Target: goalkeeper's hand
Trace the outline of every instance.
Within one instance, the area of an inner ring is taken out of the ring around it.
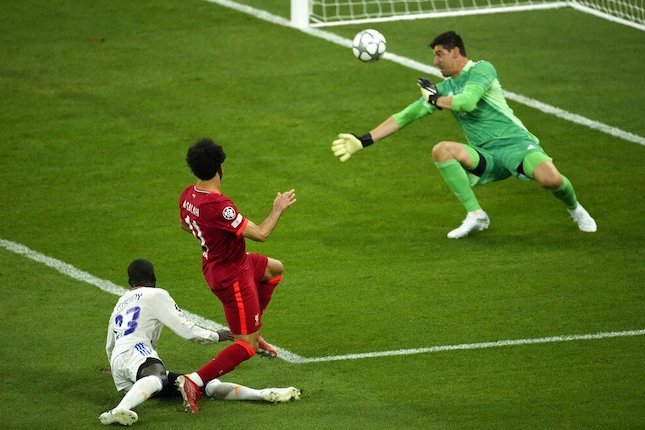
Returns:
[[[347,161],[353,154],[374,143],[373,139],[369,133],[359,137],[352,134],[344,133],[338,134],[338,139],[334,140],[331,148],[335,156],[339,157],[341,162]]]
[[[440,96],[437,89],[435,84],[433,84],[427,77],[423,77],[418,79],[417,83],[420,88],[423,99],[430,104],[435,106],[439,109],[443,109],[439,106],[437,106],[437,101]]]

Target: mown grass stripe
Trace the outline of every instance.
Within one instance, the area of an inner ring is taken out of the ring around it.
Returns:
[[[569,335],[528,339],[502,340],[478,343],[436,346],[432,347],[351,354],[309,358],[301,356],[285,349],[277,347],[278,357],[288,362],[299,364],[360,359],[393,356],[410,355],[459,350],[467,350],[493,348],[512,346],[538,344],[584,340],[592,340],[619,337],[645,335],[645,329],[614,332],[604,332],[591,334]],[[45,265],[73,279],[95,286],[100,289],[111,294],[120,295],[124,294],[127,290],[107,280],[101,279],[64,262],[40,253],[16,242],[0,239],[0,245],[5,249]],[[227,327],[190,312],[184,310],[185,314],[199,325],[212,330],[220,330]]]

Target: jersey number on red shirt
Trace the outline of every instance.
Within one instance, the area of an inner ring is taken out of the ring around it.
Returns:
[[[196,221],[192,220],[187,214],[184,220],[190,229],[193,234],[200,242],[202,250],[202,254],[204,258],[208,258],[208,251],[209,251],[204,238],[201,230],[198,225]]]

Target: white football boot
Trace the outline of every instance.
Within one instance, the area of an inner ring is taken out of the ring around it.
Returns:
[[[469,212],[459,227],[449,232],[446,237],[455,239],[467,236],[474,231],[480,231],[488,228],[490,224],[488,216],[481,208],[480,210]]]
[[[138,419],[138,415],[134,411],[126,409],[114,409],[100,415],[99,419],[102,425],[109,425],[115,423],[123,425],[129,426],[135,423]]]
[[[567,209],[571,217],[577,224],[580,230],[584,232],[597,232],[597,226],[595,221],[585,209],[578,202],[578,206],[573,210]]]
[[[291,400],[299,400],[301,395],[301,391],[294,387],[290,387],[286,388],[268,388],[260,390],[260,394],[263,400],[274,403],[287,402]]]

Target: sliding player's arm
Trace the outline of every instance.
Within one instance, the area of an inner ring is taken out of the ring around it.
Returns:
[[[111,315],[108,325],[106,341],[106,352],[108,360],[108,364],[111,360],[111,355],[115,345],[115,333],[114,333],[112,321],[113,321],[112,317]]]
[[[181,337],[187,340],[198,343],[207,344],[230,340],[233,336],[227,334],[205,329],[196,325],[192,320],[188,319],[180,309],[166,290],[155,289],[154,303],[156,316],[159,321]],[[156,344],[156,339],[152,339],[152,343]]]

